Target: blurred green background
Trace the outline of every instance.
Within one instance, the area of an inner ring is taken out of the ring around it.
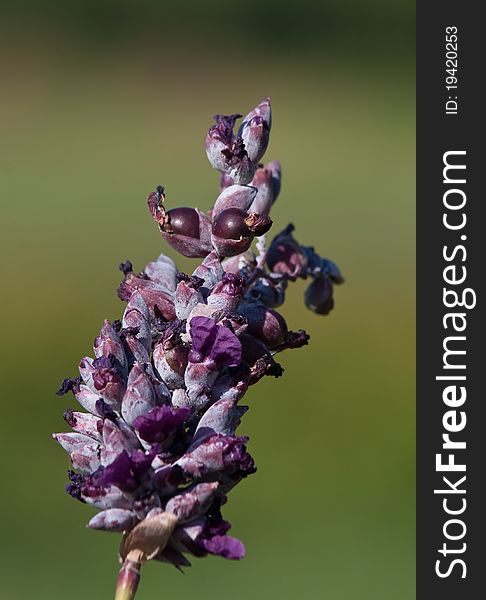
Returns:
[[[259,471],[233,491],[225,512],[248,551],[241,564],[213,558],[196,561],[184,576],[167,565],[151,564],[144,568],[139,600],[176,597],[213,600],[253,598],[359,600],[407,600],[415,596],[414,409],[414,206],[415,182],[414,5],[411,1],[368,0],[229,3],[213,0],[166,4],[162,2],[63,2],[25,0],[0,3],[2,90],[0,97],[0,160],[2,308],[2,418],[0,422],[2,489],[1,597],[7,599],[111,599],[117,571],[118,536],[84,529],[92,510],[64,494],[66,455],[50,438],[50,432],[64,429],[62,413],[74,400],[54,396],[61,378],[75,373],[79,358],[88,353],[103,318],[118,318],[124,308],[115,295],[119,261],[131,258],[137,270],[166,249],[146,209],[145,196],[158,182],[166,185],[169,205],[194,204],[207,210],[217,194],[217,177],[208,164],[201,144],[214,112],[245,112],[267,94],[273,98],[274,126],[266,159],[281,159],[284,172],[283,191],[273,212],[275,232],[291,221],[297,225],[296,236],[339,264],[348,281],[336,291],[336,309],[324,319],[307,312],[302,303],[303,286],[296,284],[283,311],[291,327],[308,329],[312,337],[310,346],[283,355],[284,378],[263,381],[244,398],[251,407],[239,431],[248,435]],[[190,270],[195,264],[181,259],[181,270]]]

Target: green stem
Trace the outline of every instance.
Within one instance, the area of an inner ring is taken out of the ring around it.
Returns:
[[[115,600],[134,600],[140,578],[140,569],[141,565],[140,561],[131,559],[127,557],[124,562],[118,576],[116,591]]]

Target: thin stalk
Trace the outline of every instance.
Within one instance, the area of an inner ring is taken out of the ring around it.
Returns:
[[[134,600],[140,578],[141,556],[131,552],[125,559],[118,575],[115,600]]]

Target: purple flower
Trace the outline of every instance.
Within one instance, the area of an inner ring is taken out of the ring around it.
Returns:
[[[157,443],[164,442],[174,434],[181,424],[183,424],[190,414],[189,408],[173,408],[166,405],[155,407],[148,412],[138,417],[133,424],[140,437],[144,440],[150,443]]]
[[[218,116],[204,143],[210,163],[221,172],[221,191],[208,214],[189,206],[166,209],[164,188],[160,186],[148,196],[148,206],[164,240],[183,256],[203,259],[190,276],[180,273],[173,260],[162,254],[137,274],[129,260],[119,265],[124,277],[117,293],[126,304],[121,321],[105,321],[93,345],[94,357],[86,356],[79,363],[80,377],[64,379],[58,395],[71,391],[82,410],[68,409],[63,415],[71,431],[52,435],[70,457],[68,494],[100,511],[89,520],[89,528],[124,533],[119,553],[123,563],[117,590],[133,597],[141,564],[151,559],[171,563],[180,569],[191,564],[186,555],[201,557],[211,554],[231,559],[243,558],[244,545],[227,534],[231,524],[224,520],[220,510],[230,490],[257,469],[247,449],[248,438],[236,432],[248,407],[239,403],[249,388],[266,376],[280,377],[284,371],[274,358],[276,353],[306,345],[310,337],[302,330],[288,331],[285,319],[274,309],[284,303],[287,285],[299,277],[312,280],[304,295],[307,306],[317,314],[327,314],[333,306],[333,286],[344,281],[335,263],[320,256],[312,247],[300,245],[292,235],[293,226],[286,227],[266,248],[265,235],[273,223],[268,215],[280,191],[281,169],[277,160],[264,166],[259,163],[267,147],[272,122],[269,98],[264,100],[246,116],[235,136],[235,124],[240,115]],[[250,248],[257,237],[255,252]]]
[[[218,325],[211,319],[206,317],[193,317],[190,323],[190,332],[192,345],[192,349],[189,355],[189,361],[193,363],[199,363],[208,358],[216,364],[218,368],[225,366],[235,366],[241,362],[241,343],[233,332],[226,327]]]

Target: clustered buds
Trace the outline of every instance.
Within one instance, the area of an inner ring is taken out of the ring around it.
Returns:
[[[213,554],[236,560],[244,557],[243,543],[228,535],[229,525],[220,512],[232,488],[257,469],[247,449],[248,438],[235,433],[247,408],[239,402],[249,388],[265,376],[279,377],[284,372],[275,357],[285,349],[302,347],[309,341],[305,331],[289,331],[285,319],[276,309],[284,302],[288,283],[299,278],[311,280],[305,294],[305,304],[317,314],[327,314],[333,308],[333,286],[344,281],[336,265],[295,240],[291,224],[265,248],[265,235],[273,224],[268,214],[280,191],[280,163],[259,164],[268,145],[271,122],[270,99],[266,99],[246,116],[235,136],[234,129],[238,115],[218,116],[206,139],[206,151],[211,164],[221,172],[221,191],[208,215],[193,207],[165,208],[165,190],[160,186],[148,196],[149,209],[164,239],[182,256],[204,258],[191,275],[180,273],[172,260],[163,254],[137,274],[128,260],[120,265],[124,278],[118,290],[119,297],[127,303],[121,321],[105,321],[93,345],[94,358],[84,357],[79,364],[79,377],[65,379],[58,394],[72,393],[84,411],[68,409],[64,418],[73,431],[53,435],[71,457],[67,493],[99,510],[87,524],[91,528],[124,533],[119,555],[124,565],[119,577],[119,589],[137,585],[133,574],[146,559],[166,561],[180,568],[190,565],[188,555],[199,557]],[[256,237],[258,254],[250,249]]]

